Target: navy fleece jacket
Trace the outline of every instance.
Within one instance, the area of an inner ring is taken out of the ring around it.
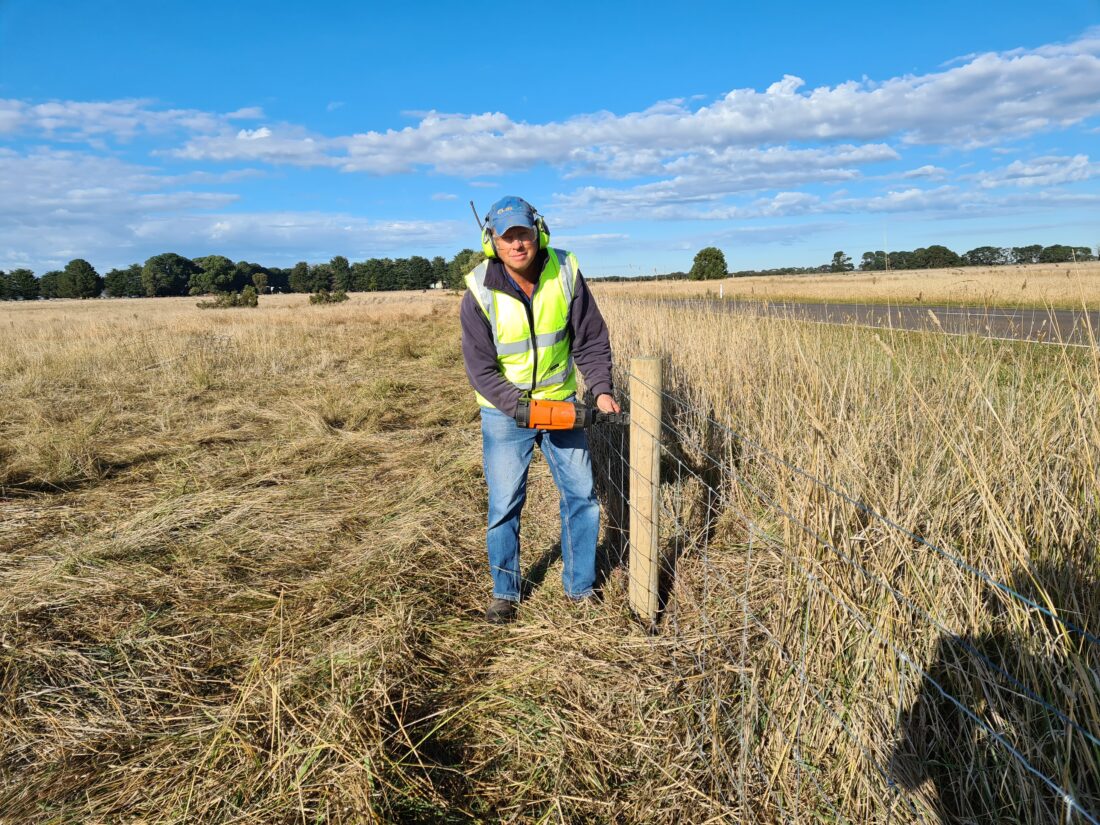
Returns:
[[[486,398],[499,410],[513,416],[520,397],[520,390],[504,378],[497,363],[497,357],[489,321],[468,289],[461,303],[462,352],[469,381],[476,391]],[[576,287],[570,308],[567,328],[574,360],[593,396],[613,392],[612,375],[612,357],[608,331],[594,298],[582,275],[578,272]],[[491,260],[486,275],[486,287],[504,292],[522,301],[527,299],[507,274],[500,260]],[[548,254],[541,250],[535,265],[542,269],[547,262]]]

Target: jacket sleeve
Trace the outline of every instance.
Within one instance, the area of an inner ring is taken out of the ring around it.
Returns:
[[[520,395],[519,389],[505,379],[497,363],[497,356],[488,320],[472,294],[468,289],[462,300],[460,311],[463,358],[467,375],[472,387],[503,413],[514,416]]]
[[[582,275],[578,272],[577,281],[570,313],[570,324],[573,343],[573,355],[575,363],[584,377],[586,385],[595,397],[605,393],[613,394],[612,365],[612,355],[608,330],[594,298]]]

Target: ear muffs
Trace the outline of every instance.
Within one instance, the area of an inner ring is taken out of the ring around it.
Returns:
[[[486,215],[483,224],[481,239],[481,249],[487,259],[497,258],[498,254],[492,239],[492,232],[489,220],[491,215]],[[542,215],[535,211],[535,227],[537,232],[539,249],[545,249],[549,248],[550,232],[548,226]]]
[[[487,215],[485,220],[481,238],[481,248],[483,253],[487,259],[493,259],[498,257],[495,247],[492,240],[492,232],[488,220],[489,216]]]
[[[549,248],[550,232],[545,220],[537,211],[535,214],[536,219],[535,224],[538,235],[538,241],[539,249],[544,249]]]

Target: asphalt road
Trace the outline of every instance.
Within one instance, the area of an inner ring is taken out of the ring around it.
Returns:
[[[835,324],[855,324],[879,328],[930,331],[962,335],[970,334],[993,338],[1088,346],[1100,343],[1100,311],[1053,309],[1013,309],[930,306],[892,306],[861,304],[815,304],[783,302],[722,301],[722,305],[733,311]],[[718,306],[718,300],[698,302]]]

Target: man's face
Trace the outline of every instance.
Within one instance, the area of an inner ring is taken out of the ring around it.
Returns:
[[[527,268],[534,261],[537,250],[537,234],[535,229],[523,227],[511,227],[502,235],[494,235],[494,244],[503,263],[509,268],[518,272],[524,272]]]

